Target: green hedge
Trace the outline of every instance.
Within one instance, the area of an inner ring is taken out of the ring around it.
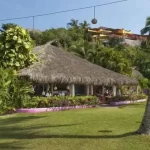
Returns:
[[[130,100],[131,101],[143,99],[147,99],[147,95],[143,94],[138,94],[140,95],[131,94],[133,95],[127,96],[128,95],[117,96],[109,98],[106,98],[105,103],[115,102],[124,101],[129,101]]]
[[[78,96],[72,97],[68,96],[60,97],[53,96],[55,97],[34,97],[29,101],[24,101],[24,108],[38,108],[51,107],[55,107],[72,106],[79,106],[81,105],[94,106],[99,104],[98,98],[94,96]]]

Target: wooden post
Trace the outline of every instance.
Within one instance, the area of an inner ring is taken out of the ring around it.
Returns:
[[[136,93],[138,96],[139,92],[139,88],[140,87],[136,86]]]
[[[89,85],[86,85],[86,95],[90,95],[89,94],[90,89],[89,91]]]
[[[51,94],[53,97],[53,84],[51,84]]]
[[[116,87],[117,86],[113,85],[113,96],[116,96]]]
[[[104,95],[105,91],[105,86],[102,86],[102,95]]]
[[[75,96],[75,86],[76,85],[72,84],[70,86],[70,94],[71,96]]]
[[[93,85],[91,85],[90,88],[90,94],[93,95]]]
[[[47,84],[46,93],[49,92],[49,84]]]

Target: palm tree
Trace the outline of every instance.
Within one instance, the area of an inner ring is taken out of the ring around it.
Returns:
[[[143,35],[147,33],[149,33],[150,36],[150,16],[148,17],[147,17],[145,26],[141,31],[142,36]]]
[[[142,134],[150,135],[150,97],[149,95],[146,107],[142,122],[140,128],[138,129],[137,133]],[[150,95],[150,93],[148,94]]]
[[[80,24],[79,24],[82,29],[87,29],[90,25],[85,19],[82,24],[81,22]]]
[[[75,28],[79,28],[78,21],[79,20],[71,19],[71,20],[68,24],[67,22],[68,27]]]
[[[93,48],[92,44],[89,43],[89,42],[82,39],[82,40],[75,42],[74,41],[69,49],[69,51],[72,51],[70,52],[80,57],[88,60],[92,60],[92,57],[94,52],[92,48]]]

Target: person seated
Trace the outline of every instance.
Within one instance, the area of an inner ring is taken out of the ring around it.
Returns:
[[[107,89],[104,94],[105,97],[110,96],[109,91]]]

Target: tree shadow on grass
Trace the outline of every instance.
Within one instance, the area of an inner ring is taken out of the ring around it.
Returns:
[[[51,135],[37,135],[36,138],[64,138],[75,139],[79,139],[77,138],[82,139],[107,139],[116,138],[114,139],[119,138],[124,138],[125,137],[137,135],[137,133],[135,132],[129,132],[127,133],[126,133],[118,135],[97,135],[99,136],[91,135],[53,135],[55,134]]]
[[[145,105],[141,103],[134,103],[132,104],[121,105],[117,107],[121,109],[128,107],[131,108],[136,108],[140,107],[141,108],[145,108]]]
[[[27,149],[22,145],[23,143],[22,144],[19,142],[8,142],[6,143],[0,143],[0,150],[18,150]],[[25,146],[25,143],[24,144]]]
[[[109,130],[100,130],[97,132],[106,133],[111,133],[113,131]]]
[[[79,123],[75,124],[65,124],[51,125],[46,124],[48,125],[40,124],[42,125],[36,125],[28,127],[22,127],[16,126],[18,127],[12,126],[0,126],[0,137],[1,139],[1,135],[4,134],[8,135],[8,134],[12,133],[13,134],[18,131],[19,132],[23,132],[23,133],[27,131],[31,131],[32,133],[32,131],[46,128],[50,128],[61,127],[68,127],[73,126],[80,125],[83,123]]]
[[[8,117],[7,119],[7,117],[2,119],[0,119],[0,126],[3,125],[10,125],[11,123],[11,125],[19,123],[23,121],[29,121],[34,119],[38,119],[43,118],[48,116],[17,116],[15,117],[11,117],[13,118]]]
[[[26,147],[27,145],[26,140],[43,139],[51,139],[49,138],[58,139],[96,139],[111,139],[122,138],[136,135],[136,133],[134,132],[130,132],[118,135],[85,135],[61,134],[51,134],[43,132],[42,133],[41,129],[48,128],[63,127],[68,127],[82,124],[80,123],[78,124],[71,124],[45,125],[38,125],[26,127],[22,127],[8,126],[0,127],[0,139],[12,140],[17,140],[17,142],[12,142],[0,143],[0,149],[5,150],[3,149],[9,150],[18,149],[18,150],[28,148]],[[109,130],[101,130],[97,132],[105,133],[109,133],[113,131]],[[38,130],[39,128],[40,130]]]
[[[32,140],[33,139],[44,139],[53,138],[58,139],[56,138],[61,139],[61,138],[64,139],[110,139],[123,138],[131,136],[135,136],[137,134],[134,132],[129,132],[127,133],[126,133],[118,135],[97,135],[99,136],[91,135],[64,135],[66,134],[59,135],[55,134],[43,135],[39,135],[35,133],[36,134],[30,134],[26,135],[25,133],[20,135],[18,132],[15,136],[16,137],[11,137],[14,139],[28,139]],[[0,149],[3,150],[11,150],[16,149],[20,150],[22,149],[26,149],[27,143],[24,142],[26,141],[21,141],[21,144],[20,141],[17,142],[14,142],[0,143]],[[9,140],[10,137],[9,134],[8,137],[6,136]]]
[[[35,125],[27,127],[15,126],[0,126],[0,139],[31,139],[36,138],[38,132],[42,130],[40,129],[46,129],[62,127],[68,127],[72,126],[81,125],[81,123],[76,123],[78,124],[65,124],[51,125],[52,124],[47,125],[49,124],[45,125],[43,124],[39,125]]]
[[[55,134],[41,134],[37,132],[39,131],[33,131],[35,132],[31,131],[33,132],[24,132],[18,133],[20,132],[13,133],[13,132],[5,134],[1,134],[1,137],[0,138],[3,139],[36,139],[41,138],[39,139],[46,138],[63,138],[76,139],[80,138],[78,139],[103,139],[118,138],[123,138],[125,137],[137,135],[137,133],[135,132],[130,132],[118,135],[74,135],[58,134],[59,135]]]

